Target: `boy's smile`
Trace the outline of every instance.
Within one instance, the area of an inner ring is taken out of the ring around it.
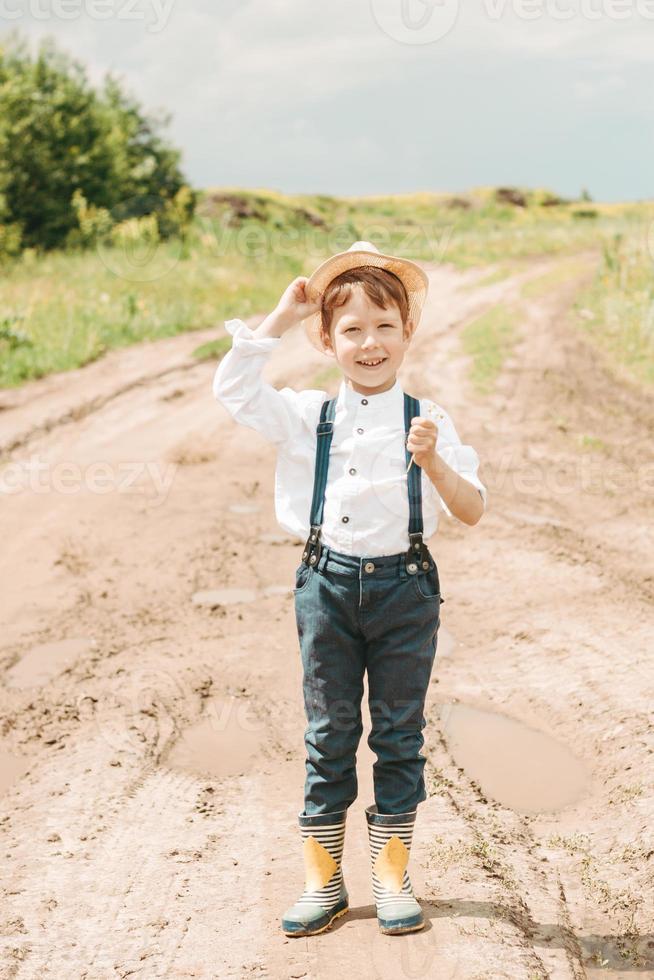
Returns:
[[[382,309],[372,302],[361,286],[355,285],[352,289],[349,299],[343,306],[334,308],[327,353],[336,359],[343,371],[346,384],[359,393],[373,395],[388,390],[395,384],[397,371],[409,345],[414,328],[411,318],[403,328],[400,311],[394,303],[389,303],[388,309]]]

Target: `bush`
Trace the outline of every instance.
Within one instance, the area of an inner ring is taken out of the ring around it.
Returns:
[[[67,236],[67,244],[73,246],[77,245],[88,246],[93,245],[97,240],[110,232],[113,224],[112,217],[106,208],[89,205],[81,190],[77,188],[74,193],[72,199],[72,205],[77,217],[78,227],[71,229]]]
[[[17,223],[5,225],[0,224],[0,261],[17,256],[21,250],[21,228]]]
[[[116,78],[108,74],[99,90],[92,89],[83,66],[58,49],[52,38],[42,40],[35,58],[31,56],[25,40],[14,32],[0,46],[0,227],[14,229],[0,237],[0,255],[4,238],[12,234],[10,247],[14,249],[17,233],[23,246],[50,249],[61,246],[87,244],[106,232],[112,224],[153,212],[160,214],[162,236],[180,230],[196,202],[179,169],[180,151],[168,145],[159,133],[169,122],[168,115],[146,115],[135,100],[125,93]]]

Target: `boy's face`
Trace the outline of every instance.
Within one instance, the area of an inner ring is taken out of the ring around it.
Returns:
[[[411,318],[403,328],[399,308],[391,302],[387,309],[382,309],[371,301],[361,286],[355,285],[347,302],[333,311],[329,342],[325,337],[326,352],[330,356],[334,356],[343,371],[346,382],[354,390],[363,394],[375,394],[388,390],[395,384],[397,371],[408,347],[415,328]],[[378,366],[365,366],[362,362],[381,360]]]

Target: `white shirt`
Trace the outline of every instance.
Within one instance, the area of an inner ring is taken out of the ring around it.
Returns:
[[[409,510],[406,466],[403,389],[397,379],[392,388],[378,394],[364,395],[353,390],[342,380],[337,397],[324,506],[321,540],[330,548],[350,555],[374,557],[408,551],[410,541],[408,536]],[[316,428],[327,392],[315,389],[297,391],[289,387],[276,389],[260,377],[273,348],[282,341],[281,337],[254,338],[252,330],[240,319],[225,320],[225,327],[233,337],[232,348],[220,361],[213,380],[213,394],[236,421],[258,431],[264,438],[277,446],[275,485],[275,507],[278,524],[287,532],[305,540],[309,534],[317,439]],[[420,415],[427,415],[430,407],[439,430],[436,451],[451,468],[478,488],[486,508],[487,492],[477,475],[479,460],[473,446],[462,445],[447,411],[428,399],[420,399]],[[422,479],[423,540],[427,541],[437,528],[440,509],[453,516],[424,470],[419,469]]]

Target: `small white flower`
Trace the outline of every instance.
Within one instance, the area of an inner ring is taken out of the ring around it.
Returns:
[[[428,416],[442,420],[444,419],[444,415],[437,410],[436,406],[432,402],[427,407],[427,412]],[[407,474],[414,461],[414,456],[412,453],[411,459],[407,468]]]
[[[428,414],[432,417],[440,419],[444,419],[443,414],[439,412],[434,404],[430,403],[428,406]]]

